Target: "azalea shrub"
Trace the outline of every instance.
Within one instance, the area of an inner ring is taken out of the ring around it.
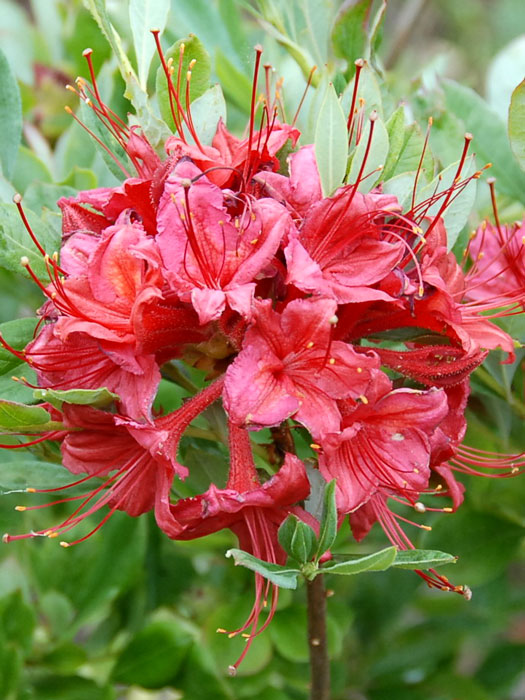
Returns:
[[[508,627],[509,612],[523,603],[519,565],[505,573],[523,541],[522,475],[525,465],[520,425],[523,418],[524,198],[524,85],[511,85],[509,128],[473,90],[426,72],[414,88],[389,77],[382,48],[386,3],[187,3],[132,1],[122,10],[87,0],[71,36],[89,36],[96,49],[82,46],[81,77],[66,80],[52,62],[34,64],[35,93],[65,81],[66,124],[53,133],[15,65],[1,53],[0,119],[4,127],[0,252],[6,287],[20,274],[19,299],[34,298],[37,312],[0,325],[2,471],[4,501],[19,517],[6,516],[5,596],[0,602],[5,628],[3,693],[6,698],[143,697],[137,689],[172,688],[184,697],[341,698],[362,690],[369,698],[492,697],[519,687],[524,645],[522,629]],[[506,644],[477,648],[469,627],[486,606],[484,624]],[[401,613],[417,586],[415,622],[403,624]],[[325,598],[333,590],[350,598],[352,609],[329,597],[326,639]],[[493,680],[499,656],[510,659],[504,681]],[[18,31],[27,19],[4,0]],[[512,603],[497,607],[500,588],[508,588]],[[480,583],[481,606],[465,609]],[[401,652],[383,654],[393,634]],[[33,5],[35,27],[47,16]],[[57,20],[69,4],[56,1]],[[332,657],[332,692],[329,688],[328,657]],[[449,663],[446,679],[437,669]]]

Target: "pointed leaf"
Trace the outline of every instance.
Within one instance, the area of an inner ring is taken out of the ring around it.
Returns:
[[[50,414],[43,407],[27,405],[0,399],[0,430],[10,432],[44,432],[61,426],[61,423],[52,422]]]
[[[515,89],[512,94],[509,111],[508,126],[509,137],[512,150],[522,170],[525,170],[525,79]]]
[[[22,351],[25,347],[33,338],[37,320],[29,318],[24,318],[0,324],[0,334],[12,348],[18,351]],[[0,347],[0,376],[10,372],[18,365],[23,364],[20,358],[16,356],[1,346]]]
[[[350,0],[352,1],[343,3],[336,18],[332,32],[332,42],[336,56],[346,59],[349,71],[354,72],[353,62],[357,59],[364,56],[366,51],[368,42],[366,28],[371,5],[373,0]]]
[[[233,557],[235,564],[243,566],[251,570],[267,579],[276,585],[283,588],[293,589],[297,589],[297,579],[300,573],[300,570],[266,562],[255,557],[244,551],[237,549],[231,549],[226,552],[226,557]]]
[[[185,95],[187,71],[192,60],[196,61],[191,73],[190,92],[190,103],[206,92],[210,86],[211,64],[210,57],[201,41],[194,35],[190,35],[179,40],[169,48],[165,55],[166,60],[172,57],[175,69],[174,78],[175,84],[177,78],[181,44],[184,44],[184,53],[182,62],[181,81],[181,95]],[[170,104],[168,85],[162,66],[157,70],[156,83],[156,90],[159,107],[162,118],[171,127],[173,121]],[[178,112],[177,106],[174,102],[174,108],[176,115]],[[185,99],[181,98],[181,102],[185,106]]]
[[[397,568],[416,570],[424,570],[438,566],[456,563],[458,557],[436,550],[416,550],[398,551],[395,560],[392,565]]]
[[[476,198],[477,180],[473,179],[461,190],[456,190],[442,216],[447,233],[447,244],[449,250],[453,247],[460,232],[467,222]],[[451,187],[454,182],[459,162],[455,162],[444,169],[433,181],[418,192],[417,203],[445,192]],[[474,156],[471,156],[466,162],[462,170],[461,179],[465,179],[474,172],[475,168]],[[428,216],[436,216],[445,200],[446,194],[428,209]]]
[[[315,153],[324,197],[331,195],[336,189],[342,185],[347,166],[348,136],[346,122],[340,102],[332,84],[328,89],[323,103],[319,112],[315,135]]]
[[[525,202],[525,174],[515,161],[509,142],[504,123],[479,95],[472,90],[447,79],[444,83],[444,90],[446,101],[446,108],[462,119],[466,129],[474,135],[473,148],[480,164],[493,163],[490,174],[497,178],[497,186],[498,192],[507,194],[518,201]]]
[[[20,264],[21,257],[27,257],[34,273],[41,279],[49,281],[49,277],[43,257],[37,249],[27,231],[14,204],[0,204],[0,266],[13,271],[28,274]],[[60,248],[60,233],[53,228],[27,208],[25,212],[32,230],[38,235],[39,242],[50,256]]]
[[[321,522],[316,559],[317,560],[330,548],[335,540],[337,533],[337,520],[336,495],[336,480],[334,479],[326,485],[325,489],[323,514]]]
[[[370,142],[370,149],[368,146],[372,125],[372,121],[369,120],[368,124],[363,133],[353,156],[350,171],[347,178],[348,183],[356,183],[364,163],[364,168],[361,176],[361,180],[358,187],[358,191],[365,193],[369,192],[377,181],[381,176],[381,171],[385,164],[389,150],[389,139],[387,130],[381,118],[378,115],[373,122],[373,130]]]
[[[139,82],[142,88],[146,89],[149,69],[155,46],[154,40],[150,30],[158,28],[162,34],[165,27],[170,6],[170,0],[130,0],[129,9],[130,22],[137,61]]]
[[[301,520],[298,519],[295,530],[292,537],[290,548],[290,553],[293,558],[300,563],[303,564],[310,561],[317,547],[317,539],[315,533],[311,527]]]
[[[397,547],[389,547],[378,552],[362,557],[346,556],[343,562],[339,556],[337,561],[330,561],[320,567],[317,573],[331,573],[341,575],[353,575],[369,571],[382,571],[388,569],[393,565],[396,558],[397,551]]]
[[[22,114],[20,94],[18,85],[4,53],[0,49],[0,132],[1,136],[0,143],[0,162],[4,173],[8,179],[11,177],[17,156],[22,134]]]
[[[106,387],[91,390],[79,389],[65,390],[43,389],[35,389],[34,394],[35,399],[47,402],[60,409],[64,402],[69,404],[93,406],[99,408],[103,408],[108,406],[115,401],[119,401],[119,396],[109,391]]]

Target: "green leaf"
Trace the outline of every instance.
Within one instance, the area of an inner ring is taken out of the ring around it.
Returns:
[[[0,140],[0,161],[3,171],[7,178],[11,178],[17,156],[22,134],[22,112],[20,94],[18,85],[4,53],[0,49],[0,132],[2,136]]]
[[[38,182],[34,182],[27,187],[24,194],[24,208],[27,207],[35,212],[41,212],[43,208],[59,212],[60,208],[58,207],[57,202],[61,197],[68,197],[75,196],[77,191],[71,187],[62,185],[57,185],[49,183]]]
[[[71,187],[75,190],[95,189],[97,186],[97,177],[93,171],[87,168],[80,167],[75,165],[59,185]]]
[[[508,128],[509,137],[512,150],[522,170],[525,170],[525,79],[515,89],[512,94],[509,111]]]
[[[135,108],[138,120],[151,143],[155,148],[168,134],[165,124],[155,116],[152,110],[151,103],[146,92],[139,83],[139,80],[124,50],[121,39],[111,22],[105,6],[104,0],[84,0],[85,5],[99,26],[110,45],[113,53],[117,60],[122,77],[126,85],[125,97],[129,99]]]
[[[395,560],[391,566],[403,569],[420,570],[424,570],[443,565],[456,563],[457,557],[450,554],[435,550],[424,550],[414,549],[416,550],[398,551]]]
[[[211,68],[210,57],[201,41],[195,35],[191,34],[179,40],[169,48],[165,55],[166,60],[173,58],[175,70],[174,78],[176,83],[181,45],[184,44],[184,53],[182,63],[180,98],[182,103],[186,108],[184,95],[186,90],[186,77],[190,62],[194,59],[196,62],[192,70],[190,86],[190,102],[194,101],[208,90],[210,84]],[[170,104],[168,85],[162,66],[157,70],[156,83],[156,92],[161,116],[167,124],[172,125],[173,121]],[[179,111],[174,102],[174,110],[177,115]]]
[[[0,324],[0,334],[11,347],[21,352],[32,339],[38,319],[24,318]],[[4,348],[0,346],[0,376],[12,371],[17,365],[22,364],[20,359]]]
[[[52,422],[50,414],[43,408],[39,406],[29,406],[19,403],[0,399],[0,430],[12,432],[43,432],[60,427],[61,423]]]
[[[0,266],[16,272],[28,274],[22,267],[20,263],[21,257],[27,257],[33,271],[39,279],[45,280],[49,278],[43,257],[37,249],[30,237],[20,217],[17,207],[13,204],[0,204]],[[24,210],[30,226],[37,236],[41,245],[50,256],[60,248],[60,233],[30,210]]]
[[[507,120],[512,91],[525,75],[525,36],[521,35],[515,38],[500,51],[496,55],[491,62],[487,71],[486,84],[486,92],[487,100],[491,108],[497,112],[501,119]]]
[[[146,91],[149,68],[155,49],[155,43],[151,33],[151,29],[159,29],[162,34],[166,24],[171,0],[130,0],[129,7],[129,16],[138,68],[139,85]]]
[[[191,106],[191,113],[194,125],[200,142],[204,145],[210,145],[216,133],[217,128],[220,118],[226,124],[226,105],[221,86],[218,83],[210,88],[193,102]],[[193,143],[193,138],[185,124],[183,129],[188,142]]]
[[[290,554],[295,560],[302,564],[310,561],[316,551],[317,545],[317,539],[315,533],[311,527],[298,518],[292,538],[290,546]]]
[[[353,155],[350,170],[347,179],[348,182],[355,183],[360,173],[366,155],[366,160],[358,187],[358,191],[365,193],[370,191],[378,179],[382,177],[381,170],[384,165],[388,155],[389,149],[389,140],[388,133],[384,124],[379,116],[373,121],[369,121],[362,134],[361,139]],[[373,122],[373,128],[372,137],[370,143],[370,148],[368,151],[368,143]],[[378,172],[373,172],[379,168]]]
[[[369,571],[383,571],[391,567],[396,559],[397,547],[389,547],[378,552],[364,556],[345,556],[345,560],[341,561],[342,557],[338,557],[338,561],[330,561],[322,565],[318,571],[317,574],[327,573],[343,575],[353,575]]]
[[[34,396],[36,400],[48,402],[57,408],[61,409],[63,403],[92,406],[99,408],[104,408],[119,400],[119,396],[109,391],[106,387],[90,390],[80,389],[65,390],[43,389],[38,389],[34,390]]]
[[[323,513],[320,528],[320,534],[318,540],[318,546],[316,554],[316,561],[334,544],[337,533],[337,518],[336,495],[336,480],[334,479],[326,485],[325,489]]]
[[[368,42],[366,29],[368,17],[373,0],[359,0],[349,3],[344,3],[338,13],[332,31],[332,43],[335,55],[346,60],[348,64],[348,72],[353,74],[354,68],[353,64],[356,59],[366,56]]]
[[[237,549],[231,549],[226,552],[226,557],[233,557],[235,564],[243,566],[259,574],[279,587],[291,589],[296,589],[297,585],[297,578],[301,572],[297,569],[290,568],[266,562],[255,557],[244,551]]]
[[[340,102],[332,84],[328,89],[323,103],[319,112],[314,139],[316,159],[322,187],[323,196],[327,197],[343,184],[343,180],[346,172],[348,147],[348,136],[346,122]]]
[[[391,178],[396,164],[401,154],[405,138],[405,111],[403,107],[399,107],[390,117],[385,125],[387,130],[389,141],[389,152],[383,169],[382,176],[383,182]]]
[[[188,652],[193,643],[193,639],[184,626],[173,619],[169,621],[160,620],[151,623],[137,633],[119,655],[112,672],[112,680],[117,683],[139,685],[145,688],[156,689],[170,684],[181,667]]]
[[[317,547],[317,539],[315,533],[312,528],[295,515],[290,514],[281,525],[278,532],[278,538],[282,548],[298,562],[303,564],[311,560]]]
[[[106,165],[110,171],[118,180],[122,180],[124,176],[129,177],[134,173],[134,167],[125,150],[111,133],[98,118],[91,108],[83,101],[80,104],[79,112],[81,121],[94,133],[98,140],[94,140],[95,147],[100,153]]]
[[[31,150],[21,144],[18,150],[18,154],[14,170],[12,176],[12,182],[17,192],[23,194],[30,185],[37,181],[52,183],[52,178],[51,173],[43,161],[38,158]]]
[[[477,185],[477,180],[473,179],[460,191],[454,192],[442,216],[447,233],[447,243],[449,251],[453,247],[460,232],[467,222],[475,201]],[[417,202],[421,202],[429,198],[433,198],[441,193],[445,193],[454,183],[459,162],[455,162],[446,168],[429,184],[417,192]],[[460,179],[465,179],[475,171],[474,155],[465,162]],[[436,216],[440,210],[447,197],[446,193],[428,209],[427,216]]]
[[[481,165],[492,161],[491,175],[497,178],[497,190],[525,203],[525,175],[520,169],[513,156],[504,124],[482,98],[469,88],[447,80],[443,85],[446,101],[446,107],[462,119],[467,130],[475,136],[472,147]]]
[[[25,460],[4,461],[0,463],[0,488],[5,492],[9,491],[22,492],[29,488],[38,489],[57,489],[68,485],[74,480],[70,472],[61,465],[55,463],[39,461],[30,458]],[[68,490],[68,495],[74,494],[77,488],[79,493],[86,493],[85,485],[81,485]]]
[[[398,154],[395,159],[388,158],[387,163],[388,170],[384,176],[385,179],[393,178],[398,175],[416,171],[418,169],[424,145],[424,138],[418,125],[414,123],[404,127],[404,133],[403,142]],[[421,167],[423,179],[428,181],[433,177],[434,167],[434,161],[431,153],[427,146]]]

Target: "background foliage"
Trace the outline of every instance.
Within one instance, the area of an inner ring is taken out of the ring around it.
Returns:
[[[300,700],[307,697],[308,679],[304,592],[281,591],[278,614],[267,632],[257,639],[234,681],[224,674],[228,665],[239,653],[243,641],[215,634],[216,627],[234,628],[245,618],[253,597],[253,574],[224,559],[224,551],[236,544],[227,532],[192,543],[169,542],[146,515],[135,520],[117,512],[103,529],[80,546],[65,550],[45,538],[14,543],[0,551],[0,697],[11,700],[220,699]],[[146,86],[154,92],[158,60],[147,70],[152,44],[142,31],[165,20],[158,6],[169,9],[163,41],[166,47],[191,31],[209,51],[212,80],[223,84],[230,128],[243,129],[249,103],[254,43],[264,44],[264,57],[284,78],[284,98],[291,115],[298,103],[310,65],[328,63],[336,87],[351,70],[353,60],[376,47],[371,93],[386,120],[401,101],[424,130],[428,116],[435,118],[430,144],[436,166],[445,166],[459,158],[464,130],[473,132],[478,166],[493,160],[502,220],[523,218],[525,176],[512,156],[505,129],[510,94],[525,73],[525,6],[521,0],[439,0],[390,0],[383,25],[367,43],[356,28],[364,20],[369,1],[288,3],[277,0],[174,0],[170,3],[107,0],[107,8],[137,75],[136,96]],[[429,590],[411,572],[397,571],[330,580],[329,629],[333,668],[333,694],[335,700],[488,700],[525,698],[525,481],[470,480],[467,484],[467,503],[454,516],[436,518],[432,532],[413,536],[417,546],[447,550],[461,557],[449,576],[474,588],[473,601]],[[38,0],[22,2],[0,0],[1,31],[0,88],[3,175],[0,179],[0,199],[8,204],[15,190],[23,193],[26,206],[44,218],[51,241],[60,228],[55,201],[80,189],[115,184],[115,176],[89,138],[62,109],[65,104],[77,109],[76,98],[62,86],[86,71],[81,51],[92,46],[103,93],[115,110],[123,114],[130,110],[115,51],[104,38],[87,8],[100,12],[101,0]],[[474,374],[475,393],[470,406],[468,443],[486,450],[523,451],[524,390],[522,350],[512,367],[493,359]],[[24,497],[11,491],[68,481],[52,453],[0,451],[0,531],[26,532],[58,521],[61,507],[20,514],[13,509]],[[34,328],[33,315],[42,300],[35,286],[15,272],[26,235],[14,229],[0,253],[1,322],[25,315],[25,321],[2,324],[2,331],[16,347],[22,347]],[[13,400],[31,400],[32,393],[10,379],[26,370],[0,349],[0,394]],[[226,463],[224,455],[196,438],[184,439],[184,461]],[[491,212],[487,185],[480,184],[468,225],[457,230],[459,251],[471,227]],[[420,153],[422,131],[416,126],[406,133],[396,166],[402,173]],[[300,126],[310,140],[314,134],[315,95],[310,97],[300,116]],[[372,551],[385,545],[383,533],[374,531],[358,551]],[[338,551],[357,551],[346,525],[339,536]],[[524,323],[517,317],[511,332],[525,341]]]

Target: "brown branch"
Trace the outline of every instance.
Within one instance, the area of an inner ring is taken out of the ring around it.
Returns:
[[[330,700],[330,666],[328,654],[326,634],[326,598],[323,575],[318,575],[311,581],[307,581],[308,640],[309,644],[311,680],[310,700]]]

